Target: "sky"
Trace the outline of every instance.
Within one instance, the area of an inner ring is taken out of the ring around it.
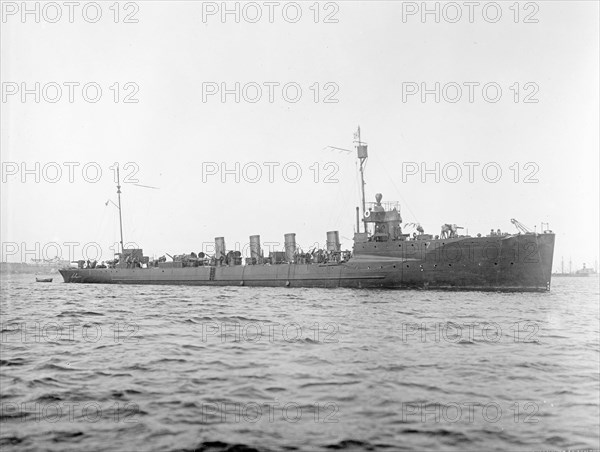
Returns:
[[[516,233],[511,217],[540,232],[544,222],[556,233],[555,269],[572,259],[573,269],[593,265],[599,255],[599,31],[597,2],[483,2],[472,10],[464,2],[444,3],[423,2],[276,2],[240,2],[144,1],[94,4],[82,2],[71,11],[65,3],[28,2],[26,15],[21,2],[3,2],[0,38],[2,95],[0,152],[2,161],[1,228],[3,261],[29,261],[33,258],[111,258],[119,232],[114,163],[121,165],[123,240],[153,256],[208,250],[216,237],[223,236],[229,249],[247,249],[248,235],[259,234],[265,248],[281,249],[284,234],[294,232],[302,249],[325,243],[326,231],[339,230],[344,248],[351,248],[360,198],[354,137],[358,124],[369,151],[365,174],[367,202],[382,192],[384,201],[400,201],[404,223],[420,223],[428,233],[438,234],[442,223],[460,224],[472,235],[498,229]]]

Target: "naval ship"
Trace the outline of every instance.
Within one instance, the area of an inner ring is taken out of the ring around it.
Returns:
[[[266,257],[258,234],[249,237],[250,257],[243,259],[239,251],[227,251],[224,237],[216,237],[213,256],[203,253],[171,256],[171,262],[164,258],[150,260],[141,249],[124,249],[123,244],[120,180],[117,167],[117,187],[120,228],[120,253],[106,265],[87,264],[79,260],[77,266],[59,269],[65,283],[138,284],[158,284],[181,285],[339,288],[418,289],[484,291],[531,291],[542,292],[550,290],[555,234],[548,229],[534,233],[516,220],[511,220],[517,229],[516,233],[492,232],[484,236],[459,235],[461,227],[454,224],[443,224],[439,235],[425,234],[422,227],[417,226],[417,231],[411,235],[403,232],[400,204],[396,202],[382,202],[382,194],[376,194],[375,202],[365,203],[365,188],[364,171],[368,153],[367,143],[360,141],[360,127],[355,137],[355,147],[359,164],[362,211],[356,206],[356,229],[352,251],[342,251],[338,231],[326,232],[326,248],[303,253],[296,244],[295,233],[284,234],[284,251],[270,251]]]

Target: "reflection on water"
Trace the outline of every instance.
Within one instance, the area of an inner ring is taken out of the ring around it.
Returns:
[[[599,448],[599,323],[597,278],[555,279],[551,294],[450,293],[446,292],[141,286],[73,285],[60,283],[36,284],[32,275],[2,276],[0,383],[1,387],[0,440],[3,450],[227,450],[238,444],[238,450],[416,450],[514,450]]]

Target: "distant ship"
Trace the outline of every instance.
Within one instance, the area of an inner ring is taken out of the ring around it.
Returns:
[[[365,203],[364,167],[368,156],[367,144],[361,141],[359,127],[355,142],[360,172],[362,213],[356,206],[356,229],[352,251],[342,251],[338,231],[327,231],[325,248],[302,253],[296,245],[295,233],[284,234],[284,250],[271,252],[265,257],[259,235],[249,236],[250,256],[243,261],[240,251],[227,251],[223,237],[215,237],[215,254],[210,256],[202,252],[171,256],[172,262],[165,259],[151,260],[139,249],[123,249],[120,181],[117,167],[117,186],[121,253],[116,254],[116,259],[105,265],[79,261],[76,268],[66,267],[59,270],[66,283],[147,284],[162,284],[181,285],[344,288],[421,289],[489,291],[550,291],[555,235],[552,231],[532,232],[516,220],[511,220],[519,232],[512,234],[493,231],[485,236],[460,235],[457,224],[443,224],[439,235],[426,234],[419,224],[412,236],[403,232],[400,205],[396,202],[382,203],[382,194],[376,194],[374,203]]]
[[[561,277],[582,277],[597,276],[598,274],[595,268],[591,268],[587,267],[585,263],[583,263],[583,268],[579,269],[574,272],[571,270],[573,262],[569,261],[569,272],[564,272],[564,258],[561,262],[561,272],[557,272],[552,274],[552,276]]]

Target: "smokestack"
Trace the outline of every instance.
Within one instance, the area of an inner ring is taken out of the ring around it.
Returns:
[[[294,257],[296,249],[295,233],[289,233],[284,235],[285,256],[287,262],[291,263],[294,261]]]
[[[226,255],[226,250],[224,237],[216,237],[215,240],[215,257],[218,263],[222,256],[225,257]]]
[[[261,256],[260,235],[253,235],[249,237],[250,241],[250,255],[253,263],[259,263],[260,261]]]
[[[338,231],[330,231],[328,232],[327,233],[327,238],[326,247],[327,251],[332,252],[340,252],[339,233]]]

